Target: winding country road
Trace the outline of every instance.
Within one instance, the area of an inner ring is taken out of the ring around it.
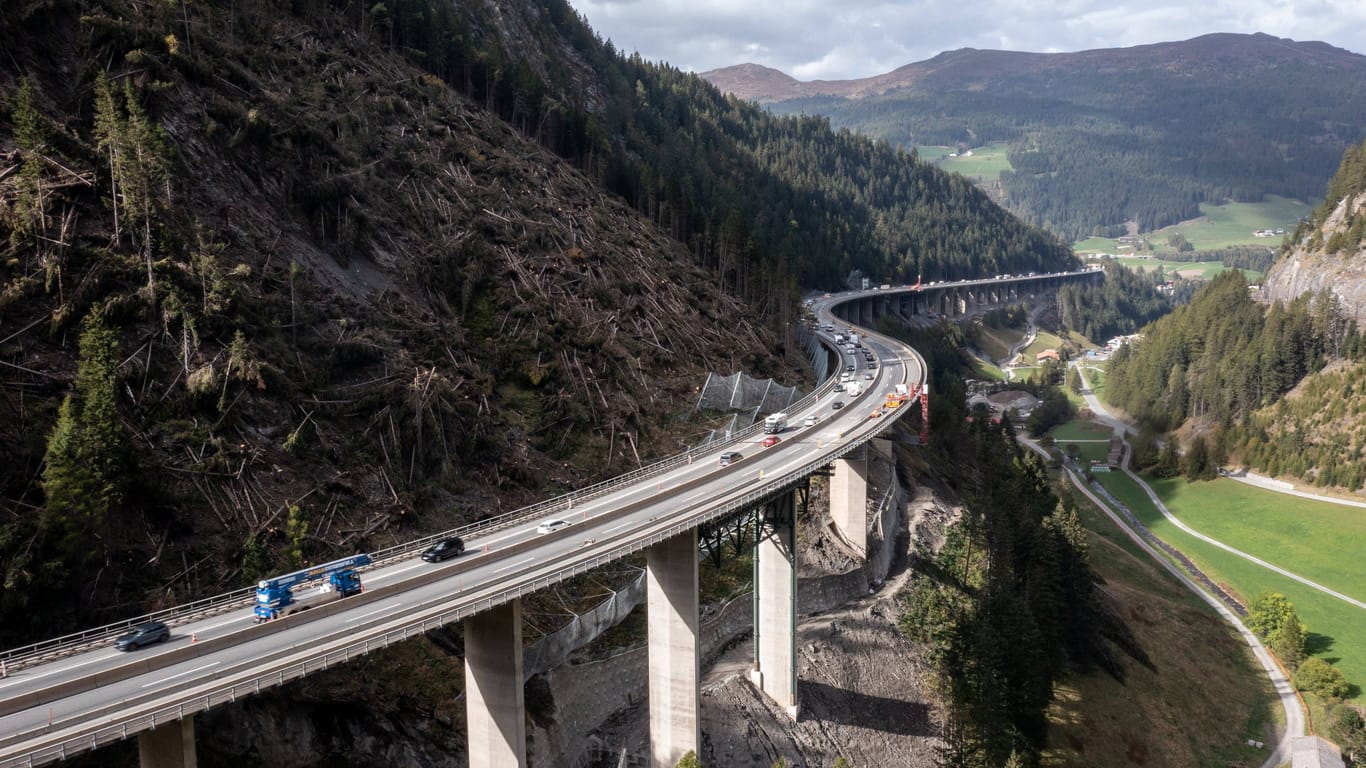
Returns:
[[[1100,508],[1137,544],[1229,622],[1250,646],[1272,682],[1286,715],[1286,727],[1279,742],[1260,768],[1276,768],[1291,759],[1291,739],[1306,734],[1305,713],[1296,691],[1279,665],[1262,643],[1227,606],[1200,586],[1155,549],[1094,494],[1082,479],[1068,467],[1067,471],[1075,486]],[[1130,452],[1126,450],[1122,470],[1139,485],[1163,516],[1184,531],[1204,541],[1271,570],[1363,608],[1366,604],[1299,576],[1196,531],[1171,514],[1148,484],[1136,475],[1129,466]],[[1109,413],[1092,392],[1083,367],[1075,365],[1082,379],[1084,398],[1097,420],[1107,424],[1121,439],[1133,431],[1133,427]]]

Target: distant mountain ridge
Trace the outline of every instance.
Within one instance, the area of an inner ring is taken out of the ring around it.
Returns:
[[[864,98],[918,85],[928,87],[971,87],[1001,76],[1049,70],[1068,71],[1116,72],[1144,68],[1196,72],[1217,62],[1241,64],[1257,68],[1273,67],[1288,62],[1311,62],[1321,66],[1355,68],[1366,62],[1366,57],[1319,41],[1296,41],[1264,34],[1213,33],[1182,41],[1070,52],[1042,53],[964,48],[944,52],[924,61],[907,64],[884,74],[855,79],[799,81],[780,70],[749,62],[702,72],[698,75],[729,94],[764,104],[814,96],[835,96],[845,98]]]
[[[738,97],[762,103],[775,113],[824,116],[833,126],[902,146],[949,146],[960,151],[993,143],[1006,145],[1008,167],[978,179],[980,184],[1016,214],[1065,237],[1116,236],[1135,226],[1145,232],[1200,216],[1200,203],[1257,202],[1269,194],[1303,200],[1317,200],[1346,148],[1366,138],[1366,57],[1319,42],[1299,42],[1270,36],[1220,33],[1184,41],[1069,53],[1034,53],[958,49],[872,77],[854,80],[799,82],[775,70],[746,64],[705,73],[701,77]]]

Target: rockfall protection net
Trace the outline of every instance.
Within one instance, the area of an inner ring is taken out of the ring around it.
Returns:
[[[621,622],[638,605],[644,602],[645,592],[645,573],[643,569],[637,578],[586,613],[577,615],[565,626],[545,636],[533,645],[523,649],[523,668],[524,680],[528,680],[536,674],[550,670],[564,663],[569,657],[570,653],[595,639],[607,629]]]
[[[721,411],[731,411],[733,415],[728,424],[713,430],[703,442],[703,444],[724,438],[731,433],[754,423],[761,415],[780,412],[804,396],[798,388],[780,385],[771,379],[757,379],[742,373],[727,375],[710,373],[701,390],[696,408],[700,410]]]

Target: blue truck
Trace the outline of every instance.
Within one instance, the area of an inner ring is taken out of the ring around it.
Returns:
[[[373,561],[367,553],[353,556],[258,582],[254,612],[255,623],[273,620],[329,602],[360,593],[363,589],[359,573],[355,569],[368,565]]]

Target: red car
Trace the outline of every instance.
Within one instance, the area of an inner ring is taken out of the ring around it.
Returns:
[[[777,444],[782,440],[778,435],[768,435],[763,439],[761,443],[763,447],[771,447]]]

